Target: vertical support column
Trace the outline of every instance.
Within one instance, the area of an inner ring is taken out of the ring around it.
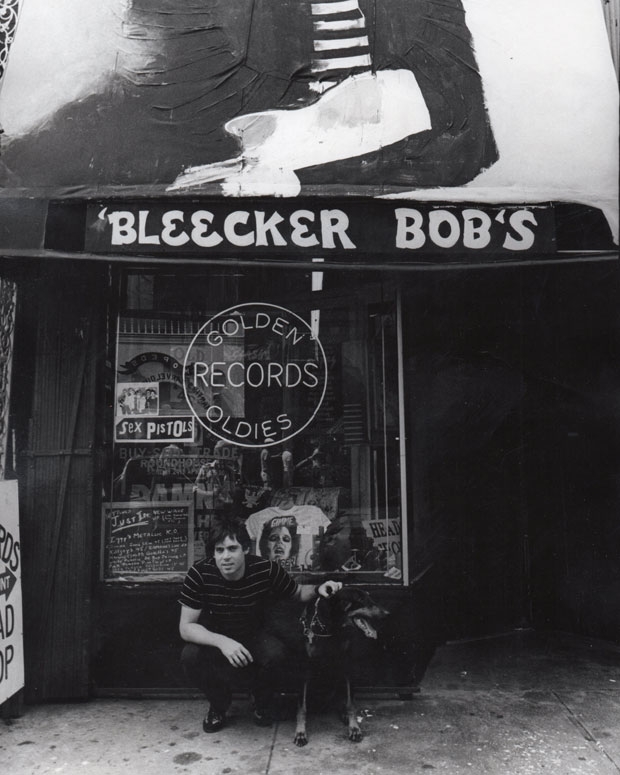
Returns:
[[[16,298],[16,284],[0,277],[0,480],[5,479],[8,442],[9,410],[10,389],[15,322]]]
[[[9,436],[9,409],[16,308],[17,287],[15,283],[0,277],[0,482],[4,482],[6,475],[6,465]],[[6,719],[21,716],[23,709],[23,677],[24,673],[23,658],[21,583],[21,562],[16,576],[6,563],[0,562],[0,571],[6,586],[8,574],[9,587],[3,586],[6,601],[13,590],[11,603],[6,602],[6,608],[10,606],[18,625],[11,639],[4,632],[0,633],[0,644],[5,652],[10,648],[14,657],[12,678],[17,675],[16,682],[9,683],[9,690],[3,682],[0,701],[0,718]],[[0,523],[4,523],[1,528],[6,532],[10,523],[14,537],[19,535],[19,526],[17,522],[17,482],[7,482],[2,487],[14,489],[3,489],[0,498]],[[11,525],[10,521],[12,516],[15,520]],[[12,588],[16,582],[17,590]]]
[[[408,484],[406,450],[407,443],[405,417],[405,388],[403,354],[402,299],[400,286],[397,290],[397,341],[398,363],[398,395],[399,417],[399,444],[400,466],[401,508],[402,565],[403,579],[403,584],[406,588],[410,584],[409,527],[407,490]]]

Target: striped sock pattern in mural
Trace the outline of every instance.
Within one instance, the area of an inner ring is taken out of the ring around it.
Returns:
[[[350,75],[370,70],[372,65],[369,40],[367,32],[365,17],[359,6],[358,0],[321,0],[321,2],[311,2],[311,8],[313,27],[313,53],[311,72],[315,80],[312,88],[317,91],[323,91]]]

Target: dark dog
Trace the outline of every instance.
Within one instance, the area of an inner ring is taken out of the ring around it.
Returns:
[[[308,741],[306,726],[308,691],[309,685],[320,675],[323,680],[327,677],[334,684],[340,679],[345,683],[345,705],[343,719],[348,726],[350,741],[361,742],[362,735],[353,703],[349,670],[350,664],[351,640],[356,627],[368,638],[377,639],[377,627],[389,613],[377,604],[366,591],[352,587],[346,587],[326,598],[320,597],[306,606],[301,618],[307,660],[304,681],[299,700],[294,741],[297,746],[305,746]]]

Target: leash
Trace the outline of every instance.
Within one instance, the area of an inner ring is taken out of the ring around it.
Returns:
[[[333,637],[333,632],[328,632],[327,628],[318,615],[318,609],[319,597],[315,601],[313,614],[309,625],[306,617],[302,614],[300,621],[303,628],[304,636],[310,645],[315,637],[322,638],[320,637],[326,638]]]

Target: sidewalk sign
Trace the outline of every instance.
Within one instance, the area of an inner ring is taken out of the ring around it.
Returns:
[[[0,704],[4,703],[24,687],[23,633],[21,574],[21,562],[18,513],[18,489],[16,481],[0,481]]]

